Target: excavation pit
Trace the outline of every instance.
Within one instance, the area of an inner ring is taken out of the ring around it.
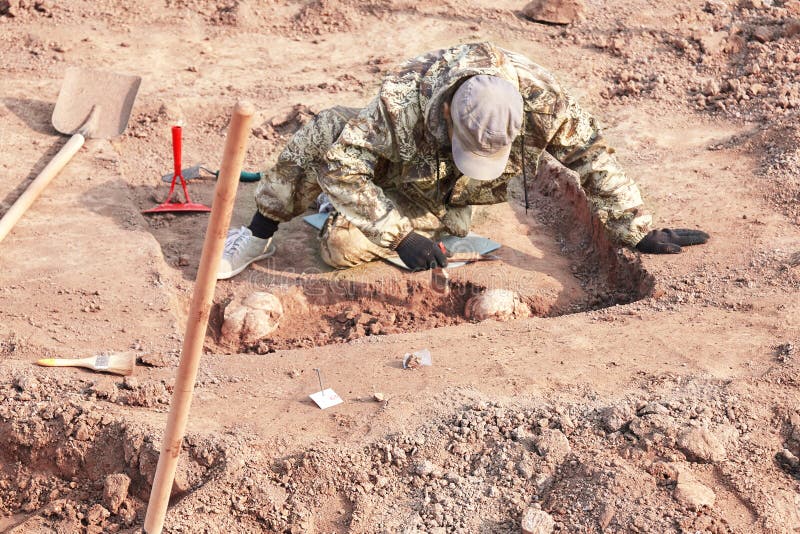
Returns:
[[[275,238],[277,253],[230,280],[219,283],[209,331],[210,338],[221,351],[268,353],[278,350],[318,346],[404,332],[419,331],[468,322],[464,307],[471,297],[493,288],[515,292],[531,313],[522,316],[552,317],[632,302],[651,294],[654,280],[643,268],[636,254],[612,246],[579,186],[576,175],[550,158],[545,158],[536,179],[529,184],[529,210],[524,209],[522,185],[518,180],[509,187],[509,203],[476,208],[473,218],[473,231],[501,243],[497,261],[478,262],[449,270],[452,284],[448,295],[433,290],[430,272],[409,273],[383,261],[338,271],[326,267],[319,255],[315,230],[299,218],[281,226]],[[258,341],[231,338],[221,335],[225,307],[255,291],[271,293],[280,299],[284,311],[277,329]]]

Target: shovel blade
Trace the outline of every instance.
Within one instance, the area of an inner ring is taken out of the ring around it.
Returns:
[[[180,171],[185,181],[197,179],[201,177],[201,165],[196,165],[191,167],[185,168]],[[170,184],[174,176],[175,176],[173,172],[168,174],[162,175],[162,181]]]
[[[55,129],[61,133],[71,135],[77,132],[91,114],[93,108],[97,108],[97,119],[87,137],[94,138],[109,138],[118,136],[126,129],[131,110],[141,82],[141,77],[87,69],[71,66],[67,71],[53,112],[52,123]]]

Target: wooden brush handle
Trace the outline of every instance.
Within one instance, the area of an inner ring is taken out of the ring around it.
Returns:
[[[75,133],[37,176],[3,216],[0,220],[0,242],[5,238],[14,226],[52,180],[66,165],[84,144],[85,138],[79,133]]]
[[[250,103],[239,102],[236,106],[226,140],[222,163],[204,243],[190,309],[180,362],[174,387],[164,438],[145,517],[144,530],[146,534],[161,534],[186,426],[215,287],[218,266],[229,226],[254,109]]]
[[[85,366],[91,366],[95,358],[91,357],[89,358],[83,358],[79,359],[75,358],[48,358],[37,360],[37,365],[48,367],[62,367]]]

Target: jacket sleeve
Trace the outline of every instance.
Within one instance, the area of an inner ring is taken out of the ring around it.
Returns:
[[[653,219],[644,206],[638,186],[625,174],[614,155],[614,150],[605,143],[595,119],[580,107],[569,95],[562,93],[560,111],[555,118],[556,131],[546,149],[563,164],[580,175],[581,184],[594,210],[606,228],[613,241],[634,247],[650,229]]]
[[[264,178],[258,184],[255,197],[258,209],[264,216],[280,222],[287,221],[304,212],[320,192],[318,181],[319,163],[327,151],[339,136],[347,121],[357,115],[357,110],[351,108],[335,107],[321,112],[294,134],[280,154],[274,166],[266,170]]]
[[[319,175],[319,184],[328,195],[336,210],[360,230],[371,241],[381,247],[394,249],[405,236],[413,230],[410,220],[402,215],[374,180],[376,167],[382,159],[396,161],[400,160],[391,124],[382,101],[379,97],[374,100],[347,124],[339,137],[326,154]]]

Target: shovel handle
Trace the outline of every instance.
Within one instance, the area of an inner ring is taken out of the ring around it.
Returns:
[[[52,180],[66,165],[84,144],[86,138],[81,134],[76,132],[37,176],[4,215],[0,221],[0,242],[4,239],[14,226]]]

